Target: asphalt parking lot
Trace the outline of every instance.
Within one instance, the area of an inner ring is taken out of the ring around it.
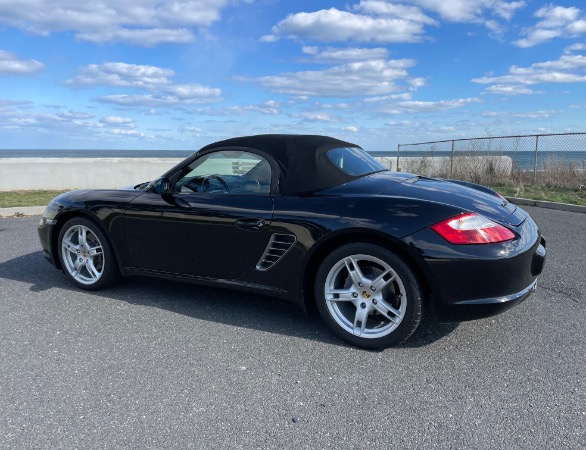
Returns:
[[[458,324],[440,324],[430,315],[406,345],[379,353],[350,348],[326,330],[319,319],[269,299],[220,289],[145,279],[129,279],[110,290],[97,293],[81,292],[42,258],[36,232],[38,217],[0,219],[0,448],[244,448],[331,448],[340,449],[387,448],[586,449],[586,214],[526,207],[547,237],[548,259],[536,293],[521,305],[498,317]]]

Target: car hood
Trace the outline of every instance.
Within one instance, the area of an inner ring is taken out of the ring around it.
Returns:
[[[61,209],[64,207],[80,207],[85,208],[91,205],[111,204],[124,205],[145,192],[141,191],[136,191],[131,187],[128,189],[92,189],[78,190],[66,192],[54,198],[49,205],[56,205]]]
[[[399,182],[393,177],[391,185],[380,195],[395,195],[420,199],[450,205],[463,210],[478,213],[500,223],[518,226],[525,220],[525,214],[513,204],[491,192],[483,192],[484,186],[475,187],[462,185],[454,181],[430,178],[413,175]]]

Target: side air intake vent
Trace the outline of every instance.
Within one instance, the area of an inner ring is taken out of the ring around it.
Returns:
[[[294,235],[284,234],[273,234],[270,239],[264,252],[256,266],[256,269],[264,271],[268,270],[276,264],[292,247],[296,243],[296,238]]]

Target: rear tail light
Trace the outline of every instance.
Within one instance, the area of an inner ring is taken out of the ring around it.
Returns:
[[[514,233],[504,226],[500,225],[481,215],[474,213],[465,213],[454,217],[450,218],[431,226],[432,229],[447,241],[453,244],[482,244],[504,242],[512,239],[515,237]]]

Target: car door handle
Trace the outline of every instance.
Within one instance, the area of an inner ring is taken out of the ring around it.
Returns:
[[[235,223],[238,228],[245,230],[249,230],[256,231],[260,230],[264,227],[265,223],[265,219],[249,218],[241,218],[237,219]]]

